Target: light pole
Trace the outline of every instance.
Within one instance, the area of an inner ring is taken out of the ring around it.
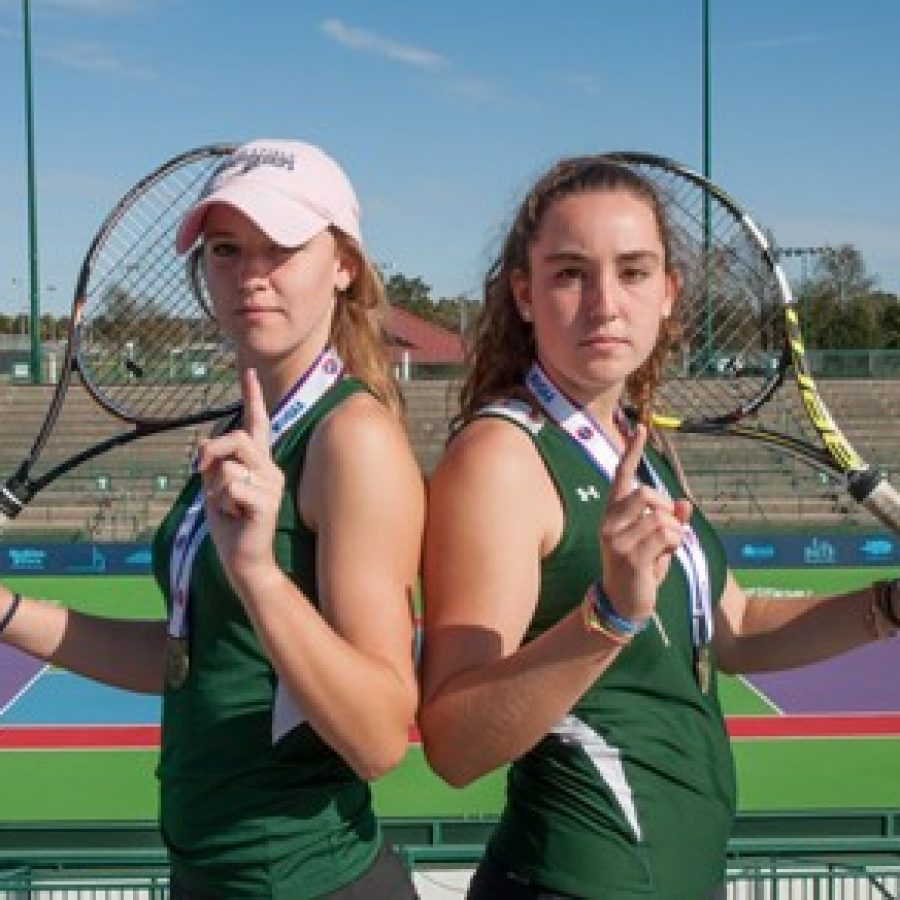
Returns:
[[[32,384],[39,384],[41,380],[40,363],[41,359],[39,278],[37,246],[37,228],[34,159],[33,112],[31,50],[30,0],[22,0],[24,56],[27,165],[28,241],[30,312],[31,321],[30,334],[30,374]]]
[[[709,181],[711,173],[711,124],[710,45],[709,0],[702,0],[702,174]],[[712,335],[712,315],[708,269],[704,266],[704,347],[701,358],[702,370],[707,371],[713,358]],[[704,260],[708,259],[711,229],[711,200],[708,192],[703,192],[703,226]]]
[[[711,96],[709,0],[702,0],[702,173],[706,179],[711,179]],[[709,206],[705,210],[705,226],[708,227]]]

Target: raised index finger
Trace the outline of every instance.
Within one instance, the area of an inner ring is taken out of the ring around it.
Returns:
[[[643,453],[647,435],[646,427],[641,424],[637,424],[630,436],[626,437],[624,451],[619,461],[610,489],[610,500],[613,501],[622,499],[633,493],[637,470]]]
[[[249,368],[241,373],[241,388],[243,400],[243,409],[242,422],[244,430],[248,433],[254,443],[260,446],[268,448],[270,423],[263,394],[254,368]]]

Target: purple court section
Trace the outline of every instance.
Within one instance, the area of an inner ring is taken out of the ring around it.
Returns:
[[[44,664],[13,648],[5,646],[0,646],[0,709],[4,708],[12,699],[16,697],[34,676],[43,668]]]
[[[821,713],[900,713],[900,639],[869,644],[822,663],[817,663],[788,672],[767,674],[755,674],[748,679],[761,692],[767,696],[786,714]]]

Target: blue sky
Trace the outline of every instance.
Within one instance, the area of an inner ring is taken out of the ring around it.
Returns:
[[[344,164],[360,195],[365,236],[373,259],[431,284],[436,296],[475,292],[516,201],[536,174],[561,154],[637,148],[671,155],[699,169],[702,161],[701,0],[555,0],[457,0],[439,3],[408,0],[31,0],[40,271],[44,306],[59,313],[68,307],[81,256],[104,214],[126,188],[146,171],[183,149],[213,141],[297,136],[320,144]],[[883,288],[900,293],[900,4],[895,0],[752,0],[711,0],[712,175],[787,247],[854,242]],[[0,303],[5,312],[27,304],[25,153],[21,0],[0,0]]]

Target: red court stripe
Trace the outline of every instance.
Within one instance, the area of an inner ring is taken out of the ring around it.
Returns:
[[[900,714],[891,713],[877,714],[849,714],[825,715],[812,714],[769,716],[730,716],[726,719],[729,736],[737,738],[786,738],[803,737],[812,738],[845,737],[900,736]]]
[[[729,735],[734,738],[817,738],[840,737],[900,737],[900,713],[879,714],[803,715],[761,716],[729,716],[726,720]],[[160,730],[158,725],[127,725],[119,726],[0,726],[0,750],[41,749],[156,749],[159,745]],[[412,726],[409,735],[411,743],[420,744],[419,732]]]
[[[129,748],[156,749],[159,745],[160,729],[158,725],[127,725],[123,726],[7,726],[0,728],[0,750],[27,749],[108,749]]]

